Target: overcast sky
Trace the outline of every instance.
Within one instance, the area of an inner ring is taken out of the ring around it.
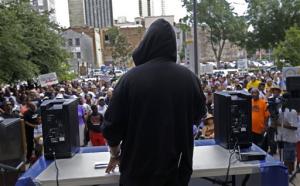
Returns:
[[[128,22],[129,21],[133,21],[135,17],[139,17],[138,10],[138,0],[112,0],[113,2],[113,15],[115,20],[119,17],[123,16],[127,17]],[[182,6],[182,0],[165,0],[166,8],[166,15],[175,15],[175,21],[177,22],[178,20],[186,15],[186,10]],[[56,2],[56,16],[58,21],[61,26],[67,27],[69,26],[68,5],[68,0],[55,0]],[[228,0],[226,1],[230,2],[235,9],[235,12],[241,15],[246,11],[247,5],[244,0]],[[160,11],[158,7],[160,3],[161,0],[153,0],[154,6],[154,15],[159,15]]]

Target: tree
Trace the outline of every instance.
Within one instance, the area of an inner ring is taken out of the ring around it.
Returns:
[[[59,28],[55,23],[49,21],[49,12],[40,13],[32,9],[30,5],[27,2],[19,3],[0,4],[0,82],[9,83],[13,83],[22,80],[28,80],[40,74],[55,72],[61,77],[66,71],[66,66],[68,55],[66,51],[62,47],[63,39],[59,34],[61,30]]]
[[[280,42],[275,50],[274,55],[276,56],[277,64],[279,64],[279,66],[283,66],[282,61],[288,62],[289,63],[293,66],[299,66],[300,64],[300,52],[299,54],[300,48],[300,27],[291,27],[290,29],[286,31],[285,38],[285,40]]]
[[[197,3],[197,17],[198,23],[202,28],[207,29],[208,27],[209,35],[209,39],[218,67],[220,67],[220,63],[224,47],[227,41],[239,45],[243,45],[246,32],[246,23],[244,17],[240,17],[234,13],[232,8],[229,3],[225,0],[201,0],[200,3]],[[189,19],[192,20],[193,0],[183,0],[185,6],[190,14]]]
[[[120,33],[120,31],[118,27],[112,27],[107,30],[107,33],[108,37],[110,44],[110,45],[112,48],[112,57],[114,61],[113,64],[121,67],[128,66],[128,63],[127,63],[130,58],[132,50],[133,50],[132,46],[129,44],[126,37]]]
[[[248,24],[251,28],[250,32],[248,34],[248,40],[247,47],[249,50],[264,49],[275,48],[279,42],[284,40],[286,31],[292,26],[300,23],[300,0],[246,0],[248,4],[247,16]]]

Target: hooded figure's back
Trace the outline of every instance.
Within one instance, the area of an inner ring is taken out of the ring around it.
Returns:
[[[120,182],[124,185],[135,186],[159,186],[168,184],[174,186],[178,185],[182,186],[188,183],[192,170],[193,138],[193,124],[198,123],[205,113],[205,97],[201,89],[200,83],[196,76],[187,69],[176,64],[176,41],[175,34],[171,25],[163,19],[159,19],[152,24],[146,34],[139,46],[135,51],[133,57],[136,67],[123,76],[116,87],[110,104],[105,116],[104,134],[110,146],[117,146],[122,140],[121,153],[122,151],[120,168],[121,174]]]

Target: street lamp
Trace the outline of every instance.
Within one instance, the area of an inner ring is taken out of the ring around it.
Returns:
[[[194,71],[197,76],[199,75],[198,68],[198,50],[197,33],[197,0],[193,0],[193,21],[194,25],[193,23],[194,29],[194,66],[195,70]]]

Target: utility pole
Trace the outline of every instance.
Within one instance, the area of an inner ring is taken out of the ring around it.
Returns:
[[[198,46],[197,37],[198,39],[197,34],[197,0],[193,0],[193,21],[194,25],[193,23],[194,29],[194,69],[195,67],[194,71],[197,76],[199,75],[198,68]]]

